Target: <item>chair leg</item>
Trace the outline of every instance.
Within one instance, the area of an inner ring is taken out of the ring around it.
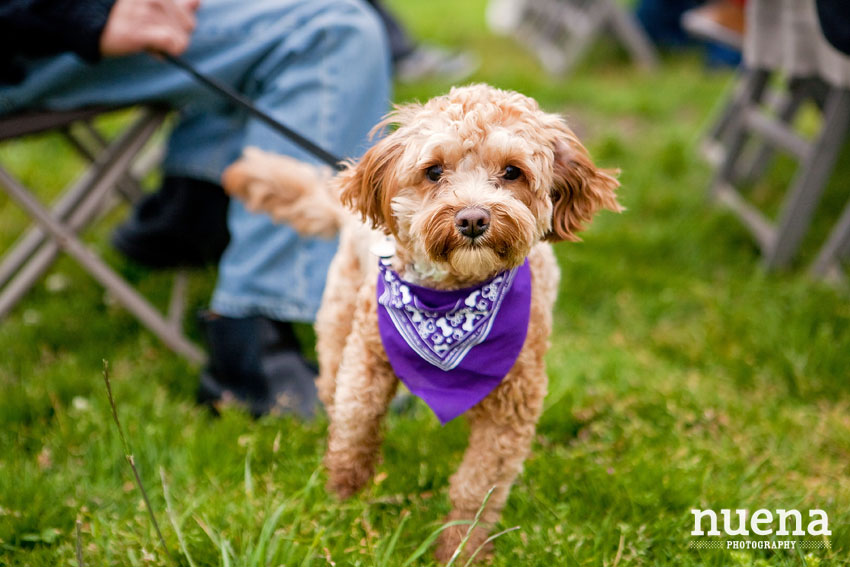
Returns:
[[[0,288],[8,282],[0,297],[0,319],[8,312],[52,263],[59,249],[63,249],[85,268],[104,288],[115,296],[119,302],[175,352],[196,363],[204,362],[205,354],[183,335],[179,324],[183,306],[186,284],[185,274],[177,274],[167,320],[143,297],[78,239],[75,233],[95,218],[102,209],[113,187],[121,180],[125,180],[137,154],[160,125],[165,116],[159,111],[145,110],[139,119],[95,160],[93,166],[95,173],[90,174],[62,197],[52,212],[41,205],[30,192],[0,167],[0,184],[9,196],[20,205],[37,224],[39,228],[30,232],[5,259],[2,266],[4,273],[9,272],[0,284]]]
[[[162,161],[164,152],[162,144],[157,143],[139,154],[135,159],[133,167],[117,184],[117,191],[130,203],[136,203],[145,193],[139,182]],[[68,128],[63,129],[63,134],[79,153],[89,161],[94,162],[97,156],[109,146],[109,142],[96,130],[90,120],[80,123],[81,129]],[[165,111],[160,111],[161,122],[167,117]]]
[[[721,131],[717,132],[718,140],[722,145],[722,155],[719,167],[710,186],[710,196],[716,199],[721,191],[731,186],[741,152],[749,137],[745,122],[745,116],[747,111],[751,106],[760,102],[764,94],[769,76],[769,71],[757,69],[748,72],[743,79],[744,87],[735,95],[727,116],[723,116],[726,123]]]
[[[780,215],[774,242],[765,252],[764,259],[765,266],[769,269],[784,267],[790,262],[810,224],[814,211],[832,171],[850,124],[850,90],[833,88],[830,93],[826,102],[821,131],[803,163],[798,169]]]
[[[571,30],[569,41],[562,47],[563,61],[559,74],[564,75],[570,72],[604,29],[608,19],[608,7],[595,2],[591,2],[586,5],[586,25],[581,29]]]
[[[87,247],[63,224],[55,219],[28,191],[2,170],[0,170],[0,183],[5,184],[8,195],[17,203],[50,234],[53,239],[108,291],[115,295],[116,299],[168,346],[194,363],[202,363],[205,358],[204,353],[164,319],[160,313],[143,297]]]
[[[646,34],[631,13],[625,11],[616,3],[609,0],[604,0],[608,7],[608,21],[610,27],[637,63],[647,69],[655,69],[658,65],[658,57],[655,49]]]
[[[65,223],[72,232],[78,231],[92,220],[101,209],[116,182],[125,176],[135,156],[160,125],[163,118],[146,112],[124,134],[96,159],[92,174],[84,176],[83,182],[68,192],[54,213],[58,221]],[[0,281],[0,287],[6,286],[0,296],[0,318],[4,317],[51,265],[59,251],[59,246],[54,240],[48,240],[44,231],[34,227],[9,254],[1,266],[3,277]]]
[[[743,109],[753,98],[756,89],[763,89],[766,82],[766,72],[758,70],[744,69],[735,81],[731,96],[710,129],[705,136],[704,148],[713,162],[720,163],[723,155],[713,155],[723,153],[722,145],[728,142],[730,136],[735,127],[740,124]]]
[[[822,247],[816,260],[809,271],[814,277],[825,278],[840,271],[840,261],[850,259],[850,203],[849,201],[840,218],[832,230],[826,242]]]
[[[166,116],[161,112],[145,110],[133,125],[98,157],[91,156],[91,160],[96,166],[91,168],[70,188],[63,193],[52,209],[54,215],[59,219],[64,221],[73,213],[78,210],[82,202],[87,199],[92,192],[95,185],[101,185],[106,172],[105,166],[116,159],[125,162],[128,149],[132,152],[138,152],[142,145],[147,141]],[[46,237],[44,232],[37,225],[28,230],[25,234],[3,258],[0,268],[0,289],[12,278],[43,244]],[[6,313],[0,307],[0,319]],[[140,139],[143,144],[137,144]],[[79,222],[89,222],[85,219]]]
[[[103,139],[98,135],[87,141],[79,133],[75,133],[72,128],[63,129],[63,135],[76,150],[79,154],[92,163],[96,160],[96,157],[108,147],[108,143],[100,141]],[[143,196],[143,192],[136,177],[129,172],[116,183],[117,192],[129,202],[134,203]],[[86,131],[96,132],[92,126],[87,123]]]
[[[736,178],[743,183],[751,183],[760,178],[769,165],[774,153],[774,148],[768,142],[762,141],[753,153],[754,157],[736,173]],[[780,102],[776,111],[777,117],[783,124],[790,125],[808,94],[808,88],[804,81],[792,81],[790,87],[790,95]]]
[[[517,30],[516,37],[532,49],[547,72],[553,75],[566,75],[578,61],[604,26],[607,16],[607,7],[596,1],[589,2],[578,0],[537,0],[527,4],[522,23]]]
[[[12,249],[4,256],[0,265],[0,289],[4,286],[32,256],[45,240],[45,233],[39,227],[31,227],[16,243]],[[91,175],[87,175],[72,187],[68,188],[60,197],[52,209],[53,214],[59,219],[64,220],[78,206],[80,202],[90,191],[93,180]],[[0,310],[0,317],[2,317],[2,310]]]

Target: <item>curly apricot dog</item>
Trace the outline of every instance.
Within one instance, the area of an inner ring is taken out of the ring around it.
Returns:
[[[614,193],[619,184],[612,173],[596,168],[585,149],[561,117],[541,111],[535,101],[521,94],[474,84],[421,104],[400,106],[377,127],[399,126],[335,177],[328,170],[251,149],[223,175],[225,188],[255,210],[261,210],[309,235],[332,235],[341,230],[340,248],[330,268],[327,285],[316,324],[320,367],[319,392],[331,420],[326,458],[330,489],[345,498],[360,490],[373,475],[381,437],[381,421],[400,380],[427,403],[443,422],[465,413],[470,425],[469,445],[460,467],[450,480],[451,520],[472,519],[491,487],[496,487],[466,548],[468,554],[486,541],[488,529],[498,519],[512,484],[528,454],[547,387],[545,357],[560,274],[549,242],[578,240],[576,235],[599,209],[621,210]],[[469,528],[460,524],[444,531],[437,553],[439,560],[448,561]]]

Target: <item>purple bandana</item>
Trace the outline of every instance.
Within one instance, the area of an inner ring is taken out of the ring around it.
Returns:
[[[450,291],[428,289],[404,281],[380,259],[377,285],[379,333],[390,363],[396,374],[412,393],[424,400],[443,424],[462,414],[479,402],[498,386],[513,366],[525,342],[530,314],[531,292],[531,275],[527,259],[521,266],[502,273],[489,281],[474,287]]]

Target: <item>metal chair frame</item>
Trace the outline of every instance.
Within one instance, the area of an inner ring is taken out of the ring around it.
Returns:
[[[111,140],[107,140],[93,125],[93,119],[116,108],[97,108],[57,112],[30,112],[0,118],[0,142],[57,129],[91,165],[81,176],[64,190],[48,210],[32,192],[0,165],[0,188],[27,213],[34,223],[0,260],[0,320],[7,316],[50,267],[62,250],[73,258],[126,309],[176,353],[195,363],[202,363],[205,358],[204,352],[184,335],[182,328],[187,276],[181,269],[176,274],[167,314],[163,315],[143,296],[78,237],[79,233],[118,203],[117,195],[133,203],[142,193],[138,181],[158,160],[155,152],[143,152],[151,138],[166,119],[168,111],[162,108],[142,107],[129,126]]]

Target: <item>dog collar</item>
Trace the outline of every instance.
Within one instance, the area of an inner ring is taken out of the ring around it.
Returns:
[[[474,287],[451,291],[435,290],[406,282],[390,268],[386,260],[380,260],[377,287],[379,333],[390,363],[395,373],[411,392],[425,401],[443,425],[462,414],[479,402],[497,387],[513,366],[524,344],[528,328],[531,298],[531,276],[527,258],[521,266],[501,273],[492,279]]]

